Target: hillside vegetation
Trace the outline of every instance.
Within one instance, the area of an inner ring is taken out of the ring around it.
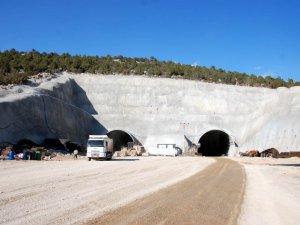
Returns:
[[[33,75],[44,72],[53,73],[65,71],[77,73],[118,74],[131,75],[129,74],[168,77],[176,77],[184,79],[198,80],[210,82],[229,84],[235,84],[247,86],[269,87],[270,88],[299,86],[300,82],[294,82],[291,78],[287,82],[280,77],[276,78],[269,76],[264,77],[260,76],[250,75],[243,73],[227,71],[222,69],[218,69],[213,66],[209,68],[200,66],[195,66],[177,63],[170,61],[158,61],[155,57],[145,58],[132,58],[121,56],[104,56],[100,57],[96,56],[81,56],[77,55],[73,56],[67,53],[62,54],[50,53],[43,53],[33,50],[29,52],[21,52],[11,49],[0,53],[0,85],[17,84],[25,83],[28,78]]]

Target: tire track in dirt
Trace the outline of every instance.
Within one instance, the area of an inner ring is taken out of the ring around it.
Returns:
[[[226,158],[216,158],[216,163],[209,166],[204,170],[189,178],[170,187],[161,190],[144,198],[135,201],[127,205],[109,212],[101,217],[89,221],[85,224],[91,225],[102,224],[112,224],[116,225],[135,224],[197,224],[212,225],[237,224],[237,220],[243,199],[245,186],[245,173],[243,167],[238,163]]]

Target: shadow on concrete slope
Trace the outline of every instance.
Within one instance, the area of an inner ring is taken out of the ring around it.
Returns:
[[[24,97],[14,101],[0,102],[0,143],[17,143],[19,140],[26,139],[42,145],[43,140],[47,138],[52,139],[65,139],[85,145],[90,134],[106,134],[107,129],[101,124],[88,112],[80,107],[78,107],[67,101],[68,97],[58,98],[59,91],[55,93],[31,95],[25,98]],[[77,86],[77,95],[79,90],[82,101],[87,101],[87,105],[91,104],[82,89],[80,90]],[[69,98],[71,95],[71,100],[76,98],[69,93]]]
[[[69,79],[66,83],[60,84],[54,87],[53,86],[53,91],[46,90],[42,90],[41,93],[47,95],[49,95],[62,100],[63,101],[79,108],[93,115],[98,114],[86,94],[85,90],[80,87],[74,79]]]

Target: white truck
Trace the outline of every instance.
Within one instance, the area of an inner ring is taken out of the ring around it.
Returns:
[[[104,159],[108,160],[112,159],[113,151],[113,140],[111,139],[106,135],[89,135],[89,138],[87,144],[87,157],[89,161],[92,159]]]
[[[156,156],[160,155],[165,156],[174,156],[174,157],[179,155],[180,154],[179,149],[180,148],[176,147],[176,144],[157,144],[157,147],[150,147],[148,151],[148,154],[151,155]]]

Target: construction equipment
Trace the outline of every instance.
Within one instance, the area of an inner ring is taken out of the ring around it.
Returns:
[[[245,152],[240,152],[239,154],[241,155],[239,156],[254,157],[260,157],[260,152],[256,150],[249,150]]]

